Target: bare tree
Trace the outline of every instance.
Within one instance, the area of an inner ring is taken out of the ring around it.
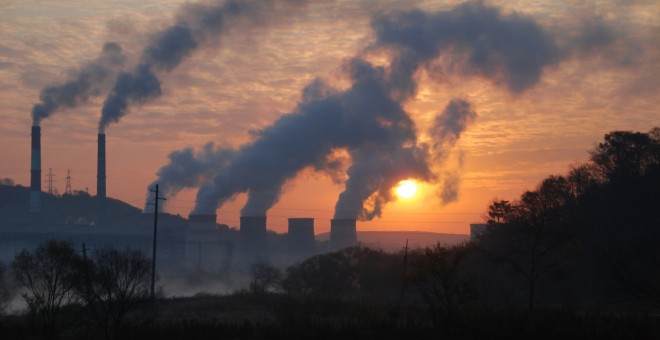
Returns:
[[[75,289],[81,280],[80,273],[77,269],[81,259],[70,243],[63,241],[51,240],[40,245],[32,252],[25,249],[16,255],[12,264],[12,271],[19,286],[25,290],[23,296],[31,313],[38,317],[42,323],[45,338],[56,338],[64,327],[61,319],[63,307],[72,304],[78,300]]]
[[[465,270],[465,262],[470,250],[469,245],[459,245],[450,248],[437,244],[432,247],[427,248],[420,252],[411,254],[411,269],[407,279],[417,290],[429,309],[434,322],[442,319],[449,320],[453,319],[464,305],[476,296],[474,277]]]
[[[281,281],[281,271],[277,268],[267,263],[257,263],[252,265],[250,269],[251,279],[249,290],[254,293],[264,293],[275,290]]]
[[[6,267],[4,263],[0,262],[0,315],[3,314],[11,297],[11,294],[8,282],[6,276]]]
[[[117,337],[118,331],[127,314],[150,295],[150,262],[141,250],[126,249],[122,251],[110,247],[95,250],[91,259],[87,261],[83,267],[84,284],[78,286],[78,291],[92,311],[93,316],[102,331],[105,338],[109,339]]]

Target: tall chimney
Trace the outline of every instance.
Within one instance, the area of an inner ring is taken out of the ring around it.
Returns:
[[[330,244],[331,250],[336,250],[357,245],[356,226],[356,219],[331,219]]]
[[[40,126],[32,126],[31,135],[31,175],[30,198],[30,208],[29,210],[31,214],[39,214],[41,211],[41,176],[40,131]]]
[[[98,133],[98,151],[97,174],[97,196],[99,215],[99,220],[100,222],[104,221],[105,217],[105,210],[106,188],[106,156],[105,137],[106,137],[104,133]]]

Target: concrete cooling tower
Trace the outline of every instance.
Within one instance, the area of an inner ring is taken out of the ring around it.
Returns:
[[[288,254],[294,258],[304,258],[313,255],[316,251],[316,244],[314,232],[314,218],[289,218],[288,221],[287,250]]]
[[[336,250],[357,245],[356,226],[356,219],[331,219],[330,244],[330,250]]]
[[[257,261],[266,260],[268,252],[266,234],[266,216],[240,216],[240,245],[239,243],[241,261],[246,264],[252,263]]]

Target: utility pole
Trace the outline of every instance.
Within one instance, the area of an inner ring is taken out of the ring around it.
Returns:
[[[159,186],[160,185],[156,184],[155,190],[149,190],[155,193],[154,198],[154,218],[153,237],[152,256],[151,291],[151,299],[154,300],[155,298],[155,287],[156,265],[156,260],[157,238],[157,226],[158,208],[158,204],[159,200],[165,200],[167,199],[159,196]]]
[[[73,195],[72,187],[71,186],[71,182],[70,169],[67,169],[66,186],[65,190],[65,194],[72,195]]]

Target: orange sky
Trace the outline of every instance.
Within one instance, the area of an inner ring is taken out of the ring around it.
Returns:
[[[517,96],[482,78],[445,71],[442,81],[435,81],[424,71],[417,75],[421,90],[407,106],[420,132],[427,129],[436,113],[455,97],[469,100],[479,117],[468,127],[441,171],[459,169],[458,155],[462,155],[462,180],[458,201],[442,206],[437,197],[438,187],[423,184],[415,198],[389,203],[381,218],[357,224],[360,230],[417,230],[456,233],[468,233],[468,223],[481,221],[488,202],[495,198],[513,199],[548,175],[566,173],[570,165],[588,160],[588,152],[609,130],[648,130],[660,122],[660,9],[655,1],[486,1],[506,13],[516,12],[531,17],[549,32],[565,37],[589,21],[605,21],[619,39],[604,50],[568,58],[555,66],[545,68],[540,82]],[[177,68],[162,77],[163,96],[144,105],[133,107],[128,115],[107,130],[107,194],[142,208],[147,185],[154,180],[156,171],[167,162],[167,153],[186,147],[198,148],[208,141],[237,146],[250,140],[249,131],[266,127],[278,117],[294,109],[304,86],[317,76],[341,83],[342,61],[361,52],[373,39],[368,20],[377,11],[401,10],[414,7],[430,11],[451,9],[459,1],[343,1],[314,3],[303,13],[254,36],[234,31],[217,44],[200,49]],[[71,1],[11,1],[3,1],[0,21],[0,177],[10,178],[22,185],[29,185],[31,107],[39,100],[40,88],[61,82],[82,63],[95,58],[104,42],[111,41],[121,44],[132,66],[150,33],[168,26],[182,1],[171,0]],[[42,166],[45,174],[52,167],[59,192],[64,191],[66,171],[71,168],[73,187],[95,193],[97,124],[104,95],[74,109],[64,109],[42,122]],[[287,185],[279,203],[268,212],[269,228],[285,232],[287,217],[316,217],[316,233],[328,231],[334,205],[344,185],[333,183],[327,176],[307,169]],[[187,190],[175,197],[168,197],[168,211],[188,215],[194,204],[195,190]],[[241,195],[218,210],[218,222],[236,225],[246,195]],[[419,140],[429,139],[421,132]]]

